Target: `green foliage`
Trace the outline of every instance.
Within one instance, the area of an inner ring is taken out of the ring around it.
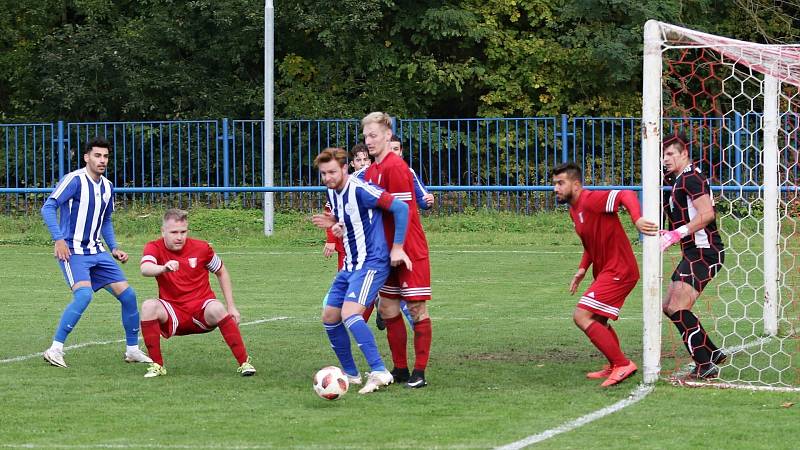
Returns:
[[[647,19],[658,19],[732,37],[759,42],[795,42],[800,34],[794,18],[800,16],[800,9],[791,2],[683,0],[459,0],[414,2],[401,0],[302,0],[275,5],[276,116],[286,118],[360,117],[369,110],[386,110],[400,117],[455,117],[571,114],[576,115],[637,115],[640,108],[642,26]],[[263,0],[124,0],[23,0],[0,3],[0,121],[168,119],[220,117],[257,118],[263,115]]]

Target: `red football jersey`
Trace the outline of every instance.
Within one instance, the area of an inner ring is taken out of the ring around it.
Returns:
[[[616,278],[627,280],[637,280],[639,276],[638,265],[628,237],[623,228],[617,213],[621,200],[620,191],[595,191],[583,190],[576,205],[572,206],[569,211],[577,233],[582,241],[585,252],[593,266],[593,275],[596,280],[600,272],[609,272]]]
[[[409,222],[404,247],[406,253],[412,261],[421,259],[428,258],[428,246],[425,234],[422,227],[416,203],[414,187],[414,181],[408,166],[403,159],[389,151],[387,156],[379,163],[375,162],[368,167],[364,176],[365,180],[382,188],[398,199],[405,201],[409,208],[408,212]],[[383,217],[384,229],[387,243],[390,250],[394,237],[395,228],[393,214],[385,213]]]
[[[222,266],[222,262],[207,241],[187,238],[185,245],[180,251],[174,252],[166,248],[163,238],[146,243],[140,263],[149,262],[163,266],[169,260],[179,261],[179,269],[175,272],[166,272],[156,277],[159,288],[159,297],[172,303],[180,304],[217,298],[209,283],[209,272],[216,273]]]

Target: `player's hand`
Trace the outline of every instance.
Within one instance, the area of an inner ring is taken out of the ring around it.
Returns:
[[[344,232],[344,227],[342,223],[337,223],[331,227],[331,231],[335,237],[339,238],[339,239],[343,238]]]
[[[570,293],[575,294],[580,284],[585,276],[586,270],[580,267],[576,273],[573,278],[570,284]]]
[[[114,248],[111,253],[113,257],[122,263],[126,263],[128,259],[128,254],[125,252],[117,248]]]
[[[335,243],[325,243],[324,247],[323,252],[324,257],[329,258],[335,251]]]
[[[393,246],[390,252],[390,262],[391,266],[395,267],[404,264],[409,271],[412,271],[412,263],[410,259],[404,250],[402,246],[394,245]]]
[[[433,206],[435,202],[435,198],[433,194],[429,193],[423,196],[423,199],[428,207],[432,207]]]
[[[164,265],[164,271],[161,273],[170,272],[175,272],[179,270],[179,262],[175,260],[168,260]]]
[[[239,311],[238,310],[235,306],[230,306],[228,309],[228,313],[234,320],[237,325],[240,323],[241,316]]]
[[[63,261],[69,261],[70,256],[70,252],[65,240],[61,239],[54,242],[54,255],[58,260]]]
[[[655,223],[648,220],[641,216],[635,223],[636,228],[642,233],[646,235],[655,236],[658,231],[658,227]]]
[[[688,228],[684,225],[675,230],[660,230],[659,232],[661,236],[660,239],[660,248],[662,252],[664,251],[672,245],[680,241],[684,237],[688,234]]]
[[[332,214],[328,213],[318,214],[312,216],[311,220],[314,225],[320,228],[326,229],[331,227],[337,223],[336,218]]]

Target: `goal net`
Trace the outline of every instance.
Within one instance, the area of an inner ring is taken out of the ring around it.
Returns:
[[[669,195],[660,161],[662,140],[678,132],[688,137],[691,160],[710,181],[720,233],[725,249],[725,261],[720,271],[706,287],[693,309],[708,333],[711,341],[728,355],[716,379],[694,384],[761,389],[800,389],[800,208],[798,146],[800,139],[800,46],[756,44],[720,37],[650,20],[645,27],[643,102],[643,196],[645,217],[664,219],[662,195]],[[661,302],[672,273],[681,258],[678,244],[661,255],[656,237],[644,241],[643,271],[645,324],[644,359],[645,382],[652,383],[661,377],[680,381],[694,366],[671,320],[662,320]]]

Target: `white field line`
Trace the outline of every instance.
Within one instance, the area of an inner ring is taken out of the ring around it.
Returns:
[[[66,346],[65,345],[64,350],[72,350],[92,346],[98,346],[125,342],[124,338],[119,340],[101,341],[96,341]],[[43,352],[38,353],[14,357],[0,360],[0,364],[4,364],[23,361],[43,356]],[[241,323],[240,326],[246,326],[281,320],[289,319],[289,317],[282,316],[278,317],[263,319]]]
[[[740,384],[727,382],[701,381],[686,381],[682,380],[690,371],[693,363],[689,363],[677,370],[669,380],[673,385],[697,388],[737,389],[755,391],[780,392],[800,392],[800,387],[780,386],[771,386]],[[729,357],[736,353],[753,347],[760,346],[767,343],[773,339],[772,337],[760,337],[752,342],[722,349]]]
[[[555,436],[575,429],[616,412],[628,406],[635,404],[644,398],[653,391],[654,386],[642,384],[632,391],[628,397],[609,406],[593,412],[563,424],[556,427],[497,448],[495,450],[517,450],[543,441]]]

